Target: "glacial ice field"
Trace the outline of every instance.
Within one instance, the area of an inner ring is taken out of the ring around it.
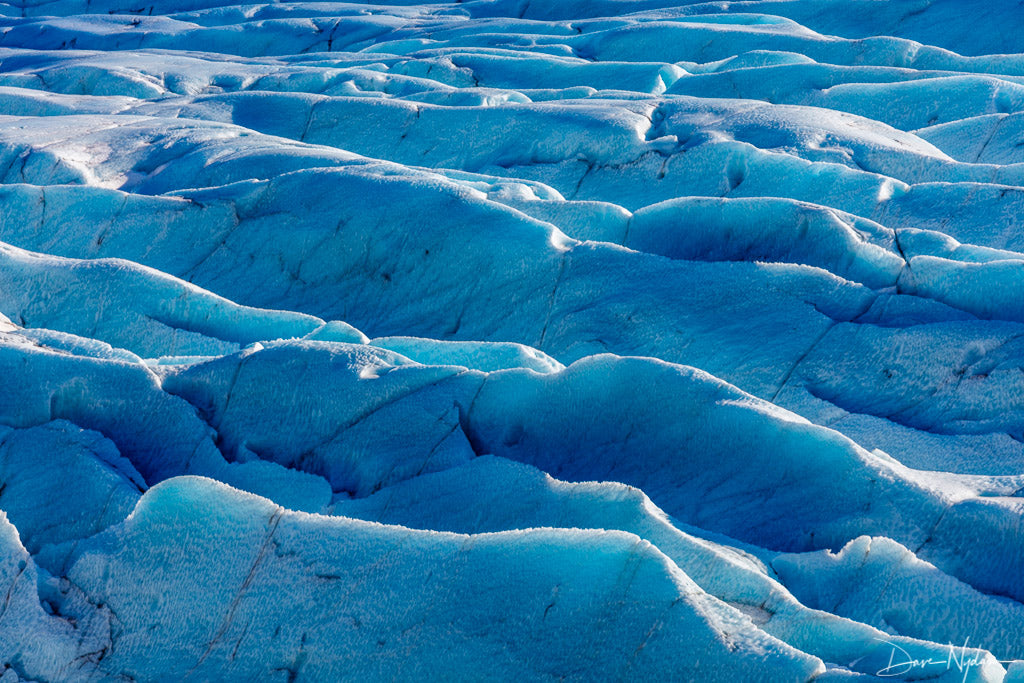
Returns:
[[[0,0],[0,681],[723,681],[1024,681],[1024,5],[1016,0],[499,0],[238,3],[227,0]]]

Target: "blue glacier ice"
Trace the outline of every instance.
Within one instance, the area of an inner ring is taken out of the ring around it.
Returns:
[[[1024,681],[1024,54],[1020,3],[949,0],[474,0],[341,2],[194,0],[0,0],[0,681],[339,681],[343,680]]]

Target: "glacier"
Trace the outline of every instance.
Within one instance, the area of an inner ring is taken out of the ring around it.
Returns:
[[[1024,681],[1024,99],[1024,10],[1013,0],[373,0],[366,2],[188,0],[0,0],[0,683],[75,681],[657,680],[662,681]]]

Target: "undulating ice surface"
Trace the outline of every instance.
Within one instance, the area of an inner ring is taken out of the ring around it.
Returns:
[[[511,0],[237,3],[226,0],[10,0],[0,3],[0,605],[0,681],[671,680],[685,681],[1024,680],[1024,319],[1024,11],[1017,1],[911,0]]]

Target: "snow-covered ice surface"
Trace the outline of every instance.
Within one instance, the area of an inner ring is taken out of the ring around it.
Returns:
[[[0,0],[0,681],[666,680],[671,681],[1024,680],[1024,319],[1024,8],[1015,0],[503,0],[235,3],[225,0]]]

